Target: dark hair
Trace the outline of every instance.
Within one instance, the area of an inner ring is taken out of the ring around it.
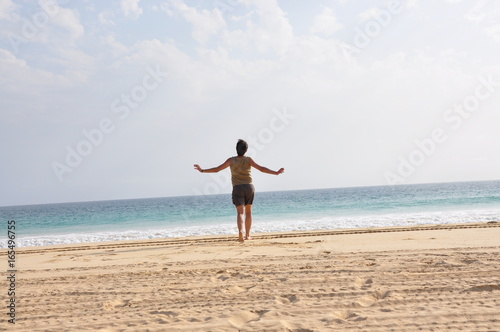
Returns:
[[[247,142],[241,139],[239,139],[237,143],[236,148],[238,156],[242,156],[246,153],[248,149],[248,145]]]

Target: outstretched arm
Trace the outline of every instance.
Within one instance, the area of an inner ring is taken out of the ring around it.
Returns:
[[[270,170],[269,168],[265,167],[262,166],[258,164],[251,158],[250,159],[250,165],[260,171],[264,173],[275,175],[278,175],[283,173],[284,172],[284,168],[281,168],[277,171]]]
[[[217,167],[207,169],[203,169],[197,164],[194,165],[194,168],[198,170],[199,172],[204,173],[216,173],[230,166],[231,164],[231,158],[228,158],[224,163]]]

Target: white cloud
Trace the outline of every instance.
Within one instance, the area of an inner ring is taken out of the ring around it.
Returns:
[[[16,56],[7,50],[3,49],[0,48],[0,63],[4,68],[8,68],[12,66],[22,67],[26,67],[26,63],[24,60],[18,59],[17,60]],[[0,77],[4,77],[4,75],[0,76]]]
[[[113,57],[118,57],[127,53],[128,52],[128,48],[123,44],[116,40],[115,36],[111,34],[112,35],[104,36],[106,37],[101,37],[101,41],[111,49],[111,53]]]
[[[199,9],[186,5],[183,1],[177,0],[171,0],[169,3],[162,6],[162,10],[171,17],[181,16],[192,25],[192,38],[204,46],[215,35],[221,36],[225,46],[230,48],[235,47],[248,47],[251,52],[257,51],[264,52],[273,51],[280,55],[284,54],[294,43],[293,29],[286,16],[275,0],[245,0],[241,3],[246,6],[249,10],[246,14],[240,17],[232,16],[232,22],[244,27],[243,29],[235,29],[231,30],[227,25],[222,12],[218,9]]]
[[[318,15],[314,18],[313,25],[309,30],[312,34],[321,34],[327,37],[329,37],[339,30],[343,27],[338,21],[338,20],[332,8],[324,7],[322,13]]]
[[[497,2],[489,2],[481,0],[476,2],[474,6],[464,15],[464,19],[468,20],[475,23],[481,27],[483,32],[495,41],[500,43],[500,24],[498,24],[500,17],[500,4]]]
[[[3,88],[1,93],[3,101],[8,100],[15,100],[20,103],[36,104],[41,97],[45,97],[47,91],[74,86],[76,83],[72,78],[65,75],[55,74],[47,70],[36,68],[30,65],[24,60],[18,58],[8,50],[0,49],[0,70],[2,74],[0,77],[0,86]],[[31,112],[38,112],[39,106],[35,106],[35,108],[22,110],[23,113],[28,114]],[[1,111],[7,113],[10,111],[14,113],[22,111],[19,109],[6,109]]]
[[[408,0],[406,3],[406,8],[409,9],[414,9],[419,7],[420,6],[421,0]]]
[[[242,4],[255,8],[255,13],[258,19],[254,20],[248,19],[246,23],[247,29],[247,35],[249,39],[253,41],[258,51],[262,52],[273,51],[280,56],[290,49],[295,43],[293,31],[293,27],[288,20],[285,13],[280,7],[276,0],[244,0]]]
[[[74,47],[77,40],[83,37],[85,33],[85,29],[80,20],[78,11],[74,9],[60,7],[58,3],[54,0],[49,0],[43,1],[41,0],[37,3],[31,3],[30,5],[35,12],[34,14],[26,14],[24,6],[19,8],[19,13],[14,13],[10,16],[14,19],[11,23],[0,19],[0,36],[5,35],[10,42],[12,48],[15,52],[29,50],[29,44],[38,44],[44,47],[59,47],[63,45],[66,47]]]
[[[380,15],[381,10],[379,8],[373,7],[375,8],[371,8],[362,12],[358,15],[358,18],[360,22],[365,22],[372,19],[376,18],[379,14]]]
[[[115,24],[114,19],[113,21],[114,15],[112,11],[105,11],[100,13],[99,12],[98,17],[99,23],[103,25],[109,25],[114,26]]]
[[[51,20],[54,24],[62,28],[68,32],[70,37],[73,41],[76,40],[84,35],[85,30],[82,24],[81,24],[77,13],[71,9],[59,7],[58,13]]]
[[[134,19],[136,19],[140,16],[142,15],[143,11],[141,7],[139,5],[140,0],[121,0],[121,9],[123,13],[126,17],[130,17]]]
[[[297,39],[297,44],[293,51],[292,56],[293,61],[304,64],[308,66],[320,66],[321,70],[343,67],[346,68],[347,62],[348,59],[342,53],[339,42],[334,39],[328,39],[315,36],[310,36]],[[309,68],[310,71],[313,68]]]
[[[485,1],[478,1],[464,16],[465,19],[472,21],[476,23],[480,23],[487,16],[483,9],[485,5]]]
[[[247,74],[253,75],[261,70],[257,68],[253,71],[240,61],[229,58],[227,53],[221,48],[216,50],[206,49],[200,49],[196,57],[190,56],[178,48],[174,41],[161,41],[156,39],[141,42],[133,46],[132,54],[128,56],[128,60],[125,65],[149,64],[153,63],[158,65],[162,71],[167,72],[169,81],[175,82],[175,86],[169,89],[179,91],[176,97],[196,104],[216,100],[223,97],[227,91],[239,85],[242,80],[248,79]]]
[[[177,47],[175,42],[171,40],[163,42],[157,39],[151,40],[144,40],[134,45],[130,52],[132,53],[124,59],[124,63],[132,65],[139,65],[142,71],[142,66],[152,64],[150,63],[158,64],[165,71],[169,72],[169,78],[176,80],[189,80],[196,72],[195,64],[190,56],[183,52]]]
[[[58,56],[50,61],[56,63],[63,67],[65,71],[68,75],[76,84],[85,83],[89,83],[87,80],[88,76],[92,74],[97,66],[97,58],[91,55],[87,54],[83,51],[79,49],[67,47],[55,47],[54,50]]]
[[[497,24],[484,28],[485,33],[493,39],[494,41],[499,42],[500,42],[500,24]]]
[[[175,12],[172,7],[174,7],[168,2],[164,2],[166,3],[162,3],[158,6],[153,6],[154,10],[162,11],[166,13],[169,17],[173,17],[175,16]],[[171,0],[170,2],[172,2]]]
[[[192,26],[192,35],[195,40],[200,43],[203,44],[207,43],[210,37],[221,31],[226,25],[226,23],[221,13],[218,9],[208,10],[204,9],[199,11],[198,9],[191,7],[180,1],[172,1],[172,8],[164,6],[162,8],[169,16],[173,16],[175,12],[179,12],[187,22],[189,22]]]
[[[40,1],[39,3],[43,10],[48,16],[43,25],[39,25],[28,42],[41,45],[35,46],[44,48],[44,56],[40,63],[44,63],[40,67],[56,65],[61,70],[66,71],[67,74],[75,79],[75,83],[81,83],[86,81],[86,71],[96,63],[94,57],[87,54],[82,49],[78,48],[78,42],[85,36],[85,29],[80,20],[78,9],[64,8],[54,1]]]
[[[12,0],[2,0],[0,3],[0,19],[13,20],[13,19],[12,15],[15,8],[15,6]]]
[[[231,31],[227,30],[222,34],[222,39],[223,43],[227,50],[228,49],[241,49],[243,50],[248,48],[250,44],[250,41],[248,37],[246,32],[240,29],[236,29]]]
[[[72,77],[54,73],[48,70],[37,68],[28,64],[25,60],[18,58],[8,50],[0,49],[0,68],[3,75],[0,76],[0,85],[4,87],[3,90],[16,91],[27,91],[47,88],[56,87],[65,87],[74,86],[82,82],[76,80]],[[65,51],[65,56],[70,64],[66,69],[76,74],[76,69],[81,62],[85,62],[90,65],[91,58],[78,51],[73,51],[69,49]]]

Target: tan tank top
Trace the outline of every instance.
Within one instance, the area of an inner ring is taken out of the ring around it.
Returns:
[[[239,158],[237,157],[233,157],[230,166],[232,178],[232,185],[234,186],[242,184],[252,184],[251,168],[250,163],[250,158],[245,156]]]

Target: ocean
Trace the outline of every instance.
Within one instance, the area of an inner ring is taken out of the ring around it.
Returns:
[[[500,221],[500,181],[468,182],[343,188],[270,192],[258,192],[258,185],[253,208],[253,233],[270,232],[416,225]],[[6,221],[16,220],[16,246],[23,247],[77,243],[179,237],[203,235],[237,234],[236,215],[230,194],[172,197],[36,205],[0,207],[0,219]],[[7,248],[7,225],[0,233],[0,248]]]

